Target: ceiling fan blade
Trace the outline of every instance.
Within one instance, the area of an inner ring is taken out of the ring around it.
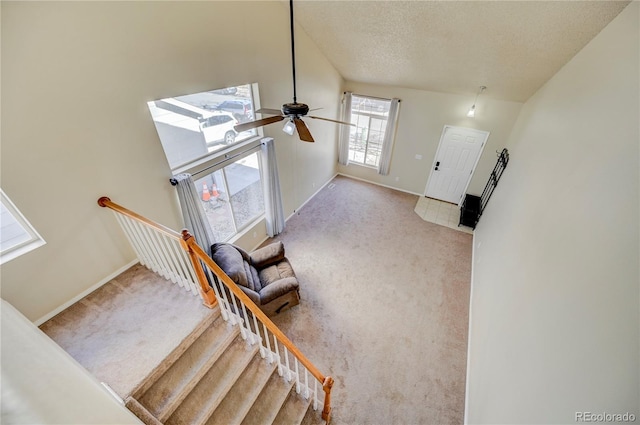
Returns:
[[[281,110],[274,109],[268,108],[261,108],[256,111],[258,113],[260,113],[272,115],[280,115],[282,114]]]
[[[332,122],[345,125],[356,126],[355,124],[341,121],[326,118],[314,116],[307,116],[310,118],[323,120]]]
[[[299,118],[294,118],[294,121],[300,140],[308,142],[314,142],[314,140],[308,128],[304,122],[304,121]]]
[[[234,126],[235,131],[239,133],[248,130],[283,120],[285,117],[281,115],[269,117],[254,121],[244,123]]]

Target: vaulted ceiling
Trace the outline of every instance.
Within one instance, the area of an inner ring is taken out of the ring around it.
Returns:
[[[294,5],[295,19],[347,81],[396,86],[448,93],[475,95],[480,86],[488,86],[483,95],[496,99],[524,102],[534,93],[627,6],[628,1],[342,1],[295,0]]]

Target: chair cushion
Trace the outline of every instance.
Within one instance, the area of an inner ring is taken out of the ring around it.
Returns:
[[[295,274],[288,260],[285,258],[278,263],[274,265],[265,268],[259,271],[259,278],[262,283],[262,289],[277,281],[281,279],[291,277],[295,277]]]
[[[235,247],[230,244],[222,243],[217,243],[211,246],[211,257],[214,261],[236,284],[250,289],[255,290],[251,284],[247,275],[247,270],[245,266],[245,262],[240,252]]]
[[[282,261],[285,257],[285,250],[282,241],[277,241],[256,250],[249,254],[251,264],[259,270]]]

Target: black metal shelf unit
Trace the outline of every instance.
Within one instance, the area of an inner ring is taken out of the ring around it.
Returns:
[[[459,225],[464,225],[470,227],[475,228],[483,212],[509,161],[509,155],[508,151],[505,147],[498,155],[498,160],[491,174],[488,182],[481,196],[466,194],[465,199],[461,208]]]

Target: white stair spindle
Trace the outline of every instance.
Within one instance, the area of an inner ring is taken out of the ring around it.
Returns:
[[[267,348],[268,358],[268,362],[270,365],[273,361],[273,352],[271,348],[271,345],[269,336],[267,328],[265,324],[263,323],[264,338],[266,342]]]
[[[286,378],[287,382],[290,382],[292,378],[291,373],[291,371],[289,363],[289,355],[288,350],[286,346],[284,346],[284,352],[286,371]]]
[[[235,308],[235,314],[232,316],[234,317],[233,321],[234,325],[236,322],[240,327],[241,337],[242,335],[243,340],[246,340],[247,338],[246,332],[243,325],[243,321],[239,318],[239,310],[237,304],[237,300],[235,294],[231,293],[233,304]]]
[[[279,355],[278,341],[275,335],[274,336],[274,340],[276,359],[278,368],[278,372],[279,376],[283,377],[283,373],[281,361],[280,354]]]
[[[258,339],[260,354],[261,358],[265,358],[266,354],[265,353],[265,349],[262,343],[262,339],[260,336],[260,332],[257,319],[255,314],[252,314],[253,318],[254,326],[256,337]]]
[[[314,410],[317,410],[318,406],[318,400],[317,383],[318,383],[317,379],[314,379],[314,395],[313,406]]]

